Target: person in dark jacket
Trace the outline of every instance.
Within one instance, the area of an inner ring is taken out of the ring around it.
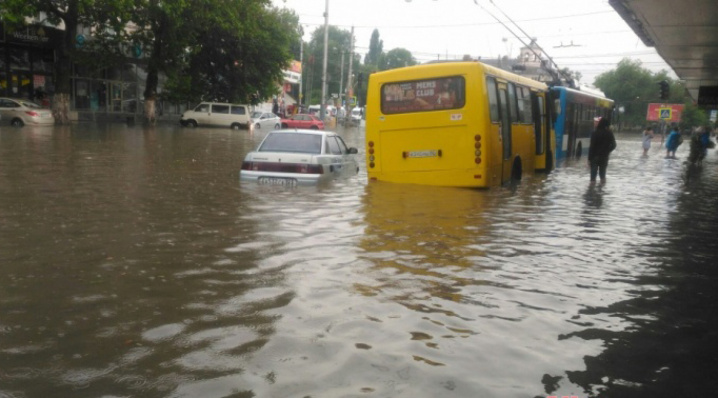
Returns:
[[[590,168],[590,178],[591,182],[595,182],[597,175],[600,176],[601,183],[604,183],[606,178],[606,171],[610,154],[616,147],[616,142],[614,134],[610,129],[610,120],[604,117],[600,119],[595,130],[591,135],[588,156],[588,160]]]

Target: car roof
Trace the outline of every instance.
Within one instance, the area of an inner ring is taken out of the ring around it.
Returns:
[[[303,134],[307,134],[320,135],[333,136],[338,135],[334,132],[325,130],[305,129],[284,129],[282,130],[274,130],[269,133],[292,134],[298,133]]]

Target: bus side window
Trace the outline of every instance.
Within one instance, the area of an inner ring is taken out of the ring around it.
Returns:
[[[497,95],[496,87],[496,83],[495,79],[491,77],[487,77],[486,82],[491,122],[497,123],[500,121],[498,100]]]
[[[516,98],[515,87],[513,83],[508,83],[508,97],[509,107],[511,122],[517,122],[519,121],[518,117],[517,104]]]

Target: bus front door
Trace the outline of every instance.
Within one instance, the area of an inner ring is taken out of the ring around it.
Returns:
[[[506,84],[499,84],[499,103],[501,122],[501,126],[502,156],[502,174],[501,178],[502,184],[510,180],[512,171],[512,151],[511,128],[512,128],[508,97],[507,86]]]

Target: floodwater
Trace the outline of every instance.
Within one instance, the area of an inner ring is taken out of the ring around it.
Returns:
[[[518,186],[483,190],[440,188],[367,182],[364,164],[358,177],[321,187],[293,189],[239,185],[238,174],[242,158],[264,137],[262,132],[113,125],[80,124],[68,127],[0,129],[0,398],[51,397],[328,397],[646,397],[713,396],[718,389],[718,239],[718,158],[713,149],[701,168],[690,169],[680,160],[665,160],[657,142],[646,159],[636,138],[620,136],[605,186],[590,186],[584,161],[563,165],[550,175],[526,176]],[[359,127],[339,131],[363,156],[364,134]],[[677,155],[685,160],[688,145],[681,146]]]

